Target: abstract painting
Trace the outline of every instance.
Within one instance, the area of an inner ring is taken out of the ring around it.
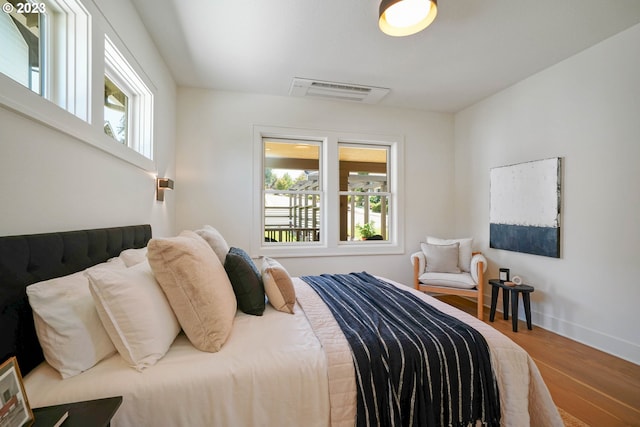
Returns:
[[[560,257],[560,217],[561,195],[561,158],[546,159],[493,168],[490,172],[490,247],[500,249],[558,258]]]

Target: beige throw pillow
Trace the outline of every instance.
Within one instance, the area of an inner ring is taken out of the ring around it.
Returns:
[[[208,243],[192,231],[183,231],[178,237],[151,239],[148,245],[148,258],[156,279],[162,288],[182,328],[193,345],[201,351],[218,352],[226,341],[231,331],[237,307],[237,303],[232,286],[222,265]]]
[[[442,239],[434,237],[428,236],[426,238],[426,243],[430,244],[443,245],[447,245],[456,243],[460,243],[459,244],[458,266],[462,271],[469,272],[470,270],[470,265],[472,257],[472,248],[473,238],[449,239]]]
[[[261,270],[265,291],[269,302],[276,310],[292,314],[294,313],[294,307],[296,299],[293,283],[290,276],[284,267],[279,263],[271,258],[265,257],[261,266]]]
[[[448,245],[436,245],[425,243],[421,243],[421,247],[426,257],[426,272],[451,273],[460,273],[461,271],[458,266],[459,256],[459,244],[458,242]]]

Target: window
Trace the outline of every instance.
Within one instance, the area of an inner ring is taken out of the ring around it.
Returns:
[[[155,171],[156,166],[153,161],[153,84],[130,52],[113,32],[112,27],[95,2],[83,0],[11,0],[3,2],[3,11],[0,15],[0,104],[45,125],[58,130],[107,152],[147,171]],[[92,47],[104,44],[104,52],[100,49],[92,56]],[[97,25],[93,24],[89,10],[97,16]]]
[[[402,178],[398,172],[402,169],[402,145],[398,138],[330,132],[255,127],[255,138],[257,146],[255,161],[259,171],[256,181],[258,208],[255,217],[255,230],[252,248],[256,255],[292,256],[401,253],[403,249],[403,227],[400,219]]]
[[[270,243],[285,242],[289,243],[300,242],[320,242],[320,222],[322,182],[320,178],[320,161],[321,143],[313,141],[289,140],[280,140],[264,138],[264,232],[265,242]]]
[[[127,145],[129,114],[128,102],[129,96],[124,93],[123,90],[110,80],[109,77],[105,76],[104,111],[104,130],[106,134],[122,144]]]
[[[153,148],[152,143],[153,113],[153,94],[109,38],[105,36],[105,66],[104,89],[104,132],[118,142],[133,149],[147,158],[152,159]]]
[[[389,236],[388,219],[391,194],[388,190],[388,179],[387,175],[389,152],[389,146],[369,146],[361,144],[349,144],[339,143],[340,231],[340,241],[369,240],[388,240]]]
[[[44,36],[46,17],[45,13],[33,13],[30,7],[28,13],[18,11],[15,1],[10,1],[11,6],[10,12],[0,14],[0,37],[3,41],[2,46],[3,53],[0,57],[0,70],[5,74],[36,93],[41,94],[42,83],[40,78],[45,76],[41,71],[41,64],[46,48],[44,43],[46,39]]]
[[[6,3],[0,16],[0,72],[85,121],[90,121],[89,73],[90,51],[90,18],[86,10],[80,3],[73,0],[49,0],[34,2],[12,0]]]

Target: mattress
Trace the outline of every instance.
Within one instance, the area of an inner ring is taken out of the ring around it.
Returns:
[[[64,380],[47,363],[42,363],[25,377],[25,386],[32,408],[60,403],[119,395],[125,397],[112,422],[113,426],[175,425],[188,426],[318,426],[349,427],[355,424],[356,388],[351,354],[345,338],[328,309],[311,288],[299,278],[294,278],[297,300],[294,315],[279,312],[268,306],[263,316],[249,316],[238,311],[230,338],[218,354],[197,351],[182,333],[178,336],[167,354],[155,365],[142,372],[129,368],[117,353],[84,373]],[[442,311],[460,319],[477,329],[488,342],[493,366],[500,389],[502,416],[501,424],[505,426],[562,426],[562,421],[534,362],[526,352],[507,337],[473,317],[429,296],[394,282],[388,281],[413,293]]]

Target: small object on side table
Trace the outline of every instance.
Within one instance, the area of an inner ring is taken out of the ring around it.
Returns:
[[[57,405],[39,408],[33,408],[33,412],[35,417],[35,422],[31,427],[50,427],[55,425],[67,414],[66,418],[61,425],[65,427],[105,427],[110,425],[110,422],[120,406],[123,400],[122,396],[117,396],[108,398],[77,402]]]
[[[492,296],[490,314],[490,322],[494,321],[499,288],[503,289],[503,318],[508,321],[509,315],[509,300],[511,300],[512,318],[512,328],[515,333],[518,329],[518,296],[521,292],[524,305],[527,326],[528,330],[532,330],[531,314],[530,307],[530,293],[535,290],[533,286],[522,284],[512,286],[497,279],[490,279],[489,283],[492,287]]]

